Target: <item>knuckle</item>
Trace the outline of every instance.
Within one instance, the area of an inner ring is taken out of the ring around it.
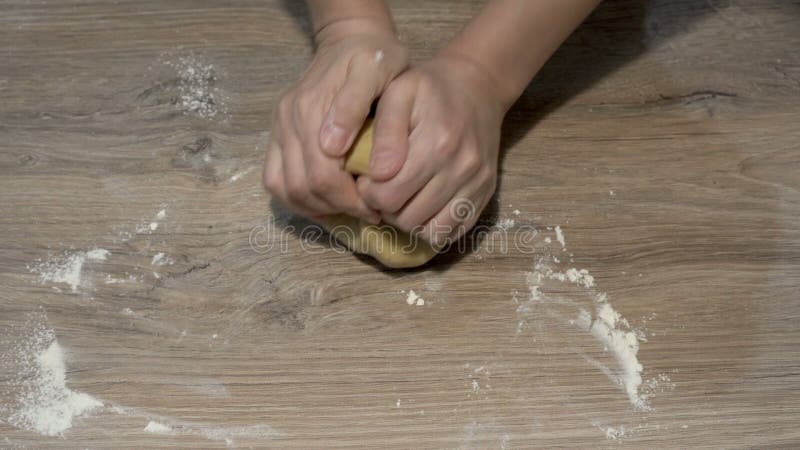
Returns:
[[[461,158],[461,162],[462,170],[465,176],[469,176],[473,175],[479,171],[482,167],[480,155],[477,151],[468,151],[470,152],[465,152]]]
[[[406,232],[410,232],[422,224],[417,220],[412,217],[408,216],[400,215],[395,219],[394,224],[397,228],[401,230]]]
[[[457,147],[457,142],[458,136],[454,128],[450,126],[440,126],[435,133],[436,139],[433,146],[433,151],[440,156],[449,157],[453,155]]]
[[[290,114],[293,102],[291,94],[287,94],[282,96],[278,103],[277,108],[277,114],[282,117],[286,117]]]
[[[299,183],[295,181],[289,182],[287,180],[286,193],[287,197],[291,202],[296,203],[303,203],[307,201],[310,196],[310,193],[306,187],[304,183]]]
[[[329,193],[334,187],[334,181],[332,177],[324,171],[320,170],[310,170],[308,177],[308,186],[311,193],[319,195],[323,195]]]
[[[369,204],[373,208],[388,214],[394,214],[403,206],[398,196],[391,193],[378,193],[378,194],[371,196]]]

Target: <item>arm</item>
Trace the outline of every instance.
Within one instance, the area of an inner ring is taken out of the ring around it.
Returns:
[[[369,175],[358,178],[358,189],[368,207],[380,212],[384,220],[406,231],[420,231],[423,238],[440,245],[457,238],[473,226],[496,189],[501,123],[505,114],[543,64],[600,0],[492,0],[466,27],[431,60],[400,75],[387,88],[378,104]]]
[[[389,8],[383,0],[307,0],[311,16],[315,39],[319,36],[321,32],[330,26],[337,25],[349,26],[351,29],[355,27],[369,27],[380,31],[394,33],[394,27]]]
[[[481,67],[495,83],[501,101],[508,108],[522,93],[533,77],[549,58],[572,32],[602,0],[494,0],[489,2],[476,18],[465,27],[449,44],[440,51],[440,55],[463,59]]]

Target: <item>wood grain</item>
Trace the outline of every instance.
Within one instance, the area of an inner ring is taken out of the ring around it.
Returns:
[[[77,422],[60,437],[45,437],[0,421],[0,447],[63,448],[241,447],[278,448],[778,447],[800,447],[800,298],[800,27],[800,3],[793,1],[608,1],[578,30],[540,73],[506,119],[500,192],[485,219],[514,218],[514,230],[537,227],[536,254],[488,248],[491,238],[472,253],[444,255],[422,271],[386,271],[362,259],[332,251],[306,252],[299,238],[283,226],[301,223],[274,214],[259,181],[270,109],[282,89],[302,72],[311,52],[303,4],[287,1],[85,1],[33,2],[10,0],[0,3],[0,340],[6,353],[27,334],[32,320],[52,329],[67,352],[68,386],[102,400],[108,406]],[[549,250],[561,256],[563,265],[589,269],[616,310],[647,335],[638,352],[646,381],[666,377],[650,401],[651,411],[636,411],[623,392],[585,357],[616,364],[600,345],[566,320],[592,302],[583,291],[555,283],[544,287],[565,301],[539,304],[523,317],[517,309],[527,298],[526,272]],[[481,2],[393,2],[400,33],[417,62],[428,57],[474,13]],[[174,64],[187,56],[214,67],[213,89],[221,113],[206,119],[181,109],[181,81]],[[42,282],[33,270],[39,262],[97,247],[112,252],[106,261],[86,261],[76,293],[63,283]],[[0,376],[0,405],[13,405],[15,366],[6,357]],[[286,248],[252,248],[268,224]],[[171,436],[143,432],[149,419],[176,426]],[[407,306],[404,292],[413,289],[427,300],[426,307]],[[563,228],[568,252],[561,252],[547,226]],[[162,266],[150,264],[159,251],[173,262]],[[147,227],[161,209],[167,214],[154,231]],[[616,440],[605,431],[625,429]]]

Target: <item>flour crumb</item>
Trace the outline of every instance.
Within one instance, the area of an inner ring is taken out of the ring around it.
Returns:
[[[416,303],[420,298],[413,290],[409,290],[409,291],[406,298],[406,303],[409,305],[415,305]]]
[[[500,230],[504,231],[514,227],[515,225],[515,220],[511,218],[504,218],[497,221],[496,225]]]
[[[162,266],[168,264],[172,264],[172,260],[168,258],[164,252],[160,252],[156,254],[155,254],[152,259],[151,261],[151,265],[156,266]]]
[[[565,248],[565,238],[560,226],[556,226],[555,228],[556,236],[557,241],[561,244],[562,248]]]
[[[149,423],[144,427],[144,431],[149,433],[158,434],[167,434],[172,432],[172,427],[168,425],[153,421],[149,421]]]
[[[609,195],[611,196],[615,196],[616,194],[614,190],[609,190]]]
[[[512,212],[513,215],[518,216],[522,213],[521,212],[519,209],[514,209]]]
[[[550,243],[552,242],[551,238],[549,237],[545,237],[544,242],[549,244]]]

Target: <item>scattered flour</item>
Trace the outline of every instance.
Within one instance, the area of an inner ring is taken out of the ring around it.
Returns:
[[[156,213],[151,222],[144,224],[140,225],[136,228],[136,232],[140,234],[151,233],[155,231],[159,228],[160,224],[166,217],[166,209],[162,209]]]
[[[172,432],[172,427],[155,421],[150,420],[144,428],[145,432],[156,434],[167,434]]]
[[[83,252],[68,252],[61,256],[38,263],[28,268],[34,273],[38,274],[41,282],[63,283],[69,285],[73,292],[77,292],[82,283],[82,271],[85,260],[102,261],[106,260],[110,252],[104,249],[99,248]]]
[[[496,225],[499,229],[504,231],[513,228],[516,224],[514,219],[510,218],[502,218],[504,219],[499,219],[496,223]]]
[[[168,258],[164,252],[160,252],[156,254],[155,254],[152,259],[151,261],[151,265],[158,266],[162,266],[166,264],[171,264],[171,260]]]
[[[595,317],[593,318],[590,312],[581,307],[576,318],[569,322],[581,330],[587,332],[603,345],[604,350],[614,356],[618,369],[616,373],[594,360],[589,361],[620,386],[627,395],[631,404],[638,410],[649,410],[647,403],[649,392],[639,392],[643,382],[642,376],[643,368],[637,358],[640,341],[644,341],[642,332],[632,329],[627,321],[608,302],[606,293],[596,292],[594,279],[586,269],[569,268],[564,271],[555,271],[541,258],[534,266],[534,270],[526,275],[529,291],[529,304],[553,301],[541,288],[546,280],[554,280],[564,283],[570,283],[584,288],[594,301],[595,307]],[[525,315],[531,313],[531,306],[522,303],[517,309],[518,314]]]
[[[555,228],[556,236],[557,241],[561,244],[562,248],[565,248],[565,238],[560,226],[556,226]]]
[[[66,368],[62,349],[51,330],[39,327],[26,344],[17,349],[17,359],[19,378],[15,384],[18,391],[13,413],[8,417],[7,422],[13,426],[49,436],[58,436],[72,427],[74,418],[84,415],[93,409],[103,406],[101,402],[87,394],[76,392],[66,387]]]
[[[512,212],[515,216],[519,216],[521,213],[522,212],[518,209],[514,209]]]
[[[425,304],[425,300],[421,297],[416,294],[413,290],[409,290],[409,291],[406,298],[406,303],[409,305],[424,306]]]
[[[606,427],[600,426],[599,427],[605,434],[605,438],[613,440],[618,440],[625,436],[625,427],[621,426],[616,428],[609,426]]]
[[[205,64],[193,55],[178,58],[175,62],[169,61],[164,63],[177,71],[179,95],[179,105],[186,114],[193,114],[205,119],[212,119],[220,112],[222,105],[218,90],[215,86],[217,79],[214,66],[210,64]]]

